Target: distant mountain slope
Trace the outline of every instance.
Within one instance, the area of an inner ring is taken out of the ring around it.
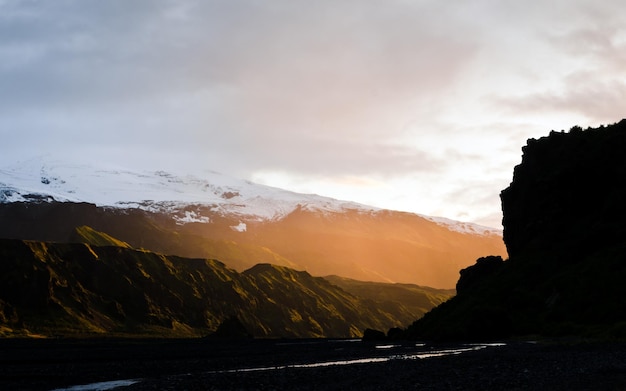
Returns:
[[[299,209],[278,221],[248,223],[246,231],[240,232],[231,228],[239,221],[227,216],[214,216],[211,223],[178,224],[167,215],[135,209],[115,209],[99,207],[89,204],[47,202],[43,203],[14,203],[0,204],[0,237],[19,239],[64,242],[90,242],[76,232],[79,227],[87,226],[127,243],[131,246],[161,253],[196,258],[217,258],[240,272],[258,263],[268,263],[296,268],[319,276],[333,274],[361,280],[410,283],[441,288],[453,288],[459,271],[485,252],[503,254],[504,245],[499,235],[477,235],[453,231],[413,214],[387,211],[364,213],[354,211],[318,213]]]
[[[327,276],[323,278],[353,295],[372,301],[376,307],[389,310],[393,308],[397,308],[397,312],[393,313],[395,319],[400,320],[399,324],[408,325],[416,319],[421,317],[427,312],[438,305],[448,300],[456,294],[456,290],[443,290],[420,286],[412,284],[386,283],[360,281],[337,276]]]
[[[68,242],[89,241],[76,230],[84,225],[127,243],[132,247],[187,257],[219,259],[239,272],[263,262],[305,270],[314,275],[338,275],[363,280],[411,283],[442,288],[453,288],[459,270],[484,253],[506,254],[500,231],[491,228],[401,212],[388,211],[314,195],[303,195],[234,179],[208,172],[206,177],[176,176],[162,172],[145,173],[48,163],[37,160],[0,170],[0,238]]]
[[[387,303],[383,306],[372,305],[371,301],[353,295],[321,278],[283,267],[261,264],[239,274],[216,260],[188,259],[111,246],[100,247],[84,244],[66,244],[0,239],[0,336],[38,335],[48,336],[121,335],[144,335],[177,337],[207,335],[227,319],[236,316],[255,337],[359,337],[365,328],[385,329],[403,325],[394,317],[399,303]]]
[[[87,164],[81,165],[49,160],[40,157],[20,162],[13,166],[0,168],[0,203],[51,201],[94,204],[98,206],[131,209],[140,209],[151,212],[160,212],[168,215],[180,224],[191,223],[210,223],[213,216],[241,218],[240,224],[231,227],[239,231],[245,230],[245,224],[252,221],[280,220],[297,210],[325,213],[340,213],[345,211],[376,212],[382,209],[352,202],[338,200],[313,194],[302,194],[234,178],[211,171],[203,171],[200,176],[186,174],[178,175],[164,171],[142,172],[110,167],[100,167]],[[470,223],[464,223],[438,217],[420,216],[457,232],[476,234],[499,234],[501,230]]]
[[[546,138],[528,140],[521,164],[515,168],[512,184],[501,193],[504,216],[504,238],[511,257],[506,261],[493,257],[482,258],[474,265],[463,270],[457,286],[457,296],[428,313],[409,328],[408,334],[416,338],[453,339],[490,339],[521,335],[568,336],[626,338],[626,258],[626,154],[626,119],[617,124],[584,130],[574,126],[569,132],[552,132]]]
[[[13,202],[54,201],[94,204],[98,206],[131,209],[140,209],[151,212],[160,212],[168,215],[180,224],[195,222],[208,223],[213,216],[228,216],[239,218],[242,222],[275,220],[283,218],[297,208],[323,212],[328,211],[335,212],[350,209],[373,211],[377,208],[310,194],[301,194],[233,178],[211,171],[203,171],[200,176],[175,174],[162,171],[134,171],[118,168],[73,164],[39,158],[34,158],[9,167],[0,167],[0,202]]]
[[[132,247],[127,243],[119,240],[105,233],[97,231],[92,228],[88,226],[80,226],[75,229],[76,237],[78,240],[80,242],[97,246],[114,246],[128,248]]]

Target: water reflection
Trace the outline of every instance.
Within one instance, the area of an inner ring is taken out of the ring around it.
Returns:
[[[483,344],[466,344],[459,347],[442,348],[435,350],[429,350],[413,353],[390,354],[386,356],[380,356],[343,360],[327,361],[304,364],[294,364],[260,367],[214,371],[208,373],[234,373],[263,371],[278,370],[292,368],[316,368],[321,367],[351,365],[356,364],[385,362],[395,360],[413,360],[461,354],[467,352],[480,350],[492,347],[504,346],[504,343],[485,343]],[[391,350],[401,347],[401,345],[378,345],[374,347],[378,350]],[[416,344],[415,347],[424,348],[426,344]]]
[[[374,347],[377,349],[390,349],[395,348],[401,346],[399,345],[378,345]]]
[[[102,391],[111,390],[115,388],[128,386],[139,382],[139,380],[116,380],[114,381],[110,381],[94,383],[82,385],[77,385],[66,388],[60,388],[51,391]]]

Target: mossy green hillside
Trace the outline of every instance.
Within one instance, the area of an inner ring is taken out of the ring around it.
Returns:
[[[355,296],[321,278],[285,267],[262,264],[240,273],[215,260],[182,258],[122,247],[78,243],[70,244],[13,240],[0,240],[0,332],[5,336],[42,336],[131,335],[170,337],[204,336],[212,333],[226,319],[236,316],[255,337],[358,337],[366,328],[387,329],[398,325],[399,321],[394,315],[399,304],[377,307],[369,300]],[[91,236],[111,243],[115,240],[84,229]]]

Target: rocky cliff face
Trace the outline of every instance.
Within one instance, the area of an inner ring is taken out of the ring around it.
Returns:
[[[503,213],[504,238],[510,258],[504,262],[495,257],[481,258],[475,265],[463,270],[457,288],[457,296],[428,313],[409,328],[408,334],[417,338],[448,339],[488,339],[530,334],[551,336],[576,335],[626,338],[626,303],[618,298],[626,296],[626,224],[626,119],[614,125],[585,130],[575,127],[568,132],[554,132],[538,140],[531,139],[523,149],[522,163],[515,168],[512,184],[501,193]]]
[[[568,132],[551,132],[549,136],[536,140],[531,138],[523,149],[522,163],[515,167],[512,184],[501,193],[503,215],[504,239],[510,256],[514,257],[522,253],[550,249],[569,252],[573,255],[582,255],[598,247],[622,241],[626,233],[626,135],[626,119],[612,126],[585,130],[575,127]]]

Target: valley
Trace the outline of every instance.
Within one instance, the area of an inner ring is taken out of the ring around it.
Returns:
[[[247,331],[241,333],[258,338],[360,337],[366,329],[386,330],[402,328],[454,295],[458,271],[484,252],[506,253],[499,230],[444,219],[380,209],[314,195],[298,194],[208,172],[206,177],[180,176],[160,171],[142,173],[34,160],[21,165],[0,170],[0,237],[4,288],[0,289],[2,336],[129,336],[194,337],[210,335],[232,318]]]
[[[88,166],[78,166],[35,160],[17,167],[0,170],[0,238],[66,242],[82,242],[86,240],[75,230],[82,226],[87,226],[125,242],[134,248],[183,257],[217,259],[240,272],[260,263],[269,263],[306,271],[316,276],[337,275],[358,280],[414,284],[444,289],[454,288],[460,268],[471,265],[476,258],[485,254],[507,256],[500,229],[397,211],[385,210],[309,194],[300,194],[238,180],[210,172],[203,178],[159,172],[117,171]]]
[[[263,338],[360,337],[366,328],[386,330],[393,327],[404,327],[434,306],[448,299],[455,292],[409,285],[368,283],[375,295],[362,293],[348,284],[343,284],[343,289],[320,277],[313,277],[309,273],[271,264],[259,264],[240,273],[215,260],[180,258],[117,246],[104,246],[11,240],[0,240],[1,273],[0,304],[0,335],[7,337],[50,336],[78,337],[115,336],[197,337],[210,335],[227,319],[235,317],[252,337]],[[230,335],[228,329],[225,336],[240,338],[240,335]]]

